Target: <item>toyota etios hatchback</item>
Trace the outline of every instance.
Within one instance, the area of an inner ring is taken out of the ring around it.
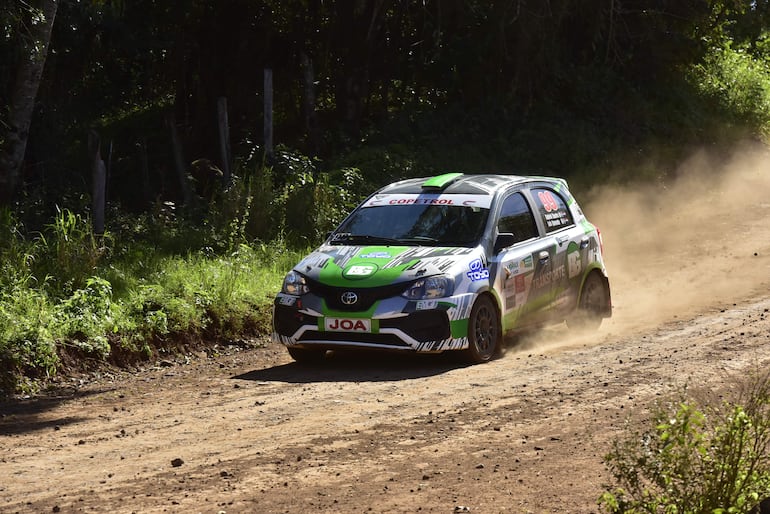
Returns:
[[[302,362],[320,359],[328,349],[361,348],[423,352],[461,351],[470,362],[485,362],[496,356],[504,332],[566,320],[570,328],[597,328],[603,318],[611,316],[610,288],[603,260],[600,231],[586,219],[563,179],[555,178],[451,173],[430,178],[410,179],[388,185],[367,198],[341,224],[322,245],[287,274],[274,303],[273,339],[285,345],[293,359]]]

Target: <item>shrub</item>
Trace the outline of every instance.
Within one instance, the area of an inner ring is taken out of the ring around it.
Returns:
[[[770,64],[767,57],[753,55],[746,46],[734,46],[728,41],[720,43],[714,42],[702,62],[691,67],[690,75],[698,90],[707,97],[715,100],[719,107],[737,123],[748,123],[760,129],[766,136],[770,136]]]
[[[54,307],[54,331],[63,340],[70,341],[80,349],[89,354],[95,354],[105,358],[110,352],[110,347],[107,340],[106,335],[117,330],[113,319],[112,302],[112,287],[108,281],[98,277],[92,277],[87,279],[85,287],[74,292],[71,297],[65,299]]]
[[[727,399],[717,404],[681,397],[669,404],[657,404],[653,410],[652,426],[641,433],[630,428],[627,438],[614,441],[612,449],[604,458],[616,482],[599,499],[599,503],[607,512],[616,513],[740,514],[749,512],[770,495],[770,374],[766,373],[754,377],[743,386],[733,400]]]
[[[55,339],[50,329],[53,317],[49,299],[40,291],[17,285],[0,294],[0,359],[13,369],[5,372],[15,372],[22,371],[32,376],[49,376],[54,375],[58,362]]]

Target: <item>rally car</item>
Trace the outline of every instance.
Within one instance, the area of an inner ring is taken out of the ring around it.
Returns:
[[[288,272],[273,307],[273,340],[284,344],[295,361],[306,362],[321,359],[327,351],[342,348],[362,348],[412,352],[460,351],[469,362],[487,362],[498,353],[504,332],[566,321],[570,329],[593,329],[612,314],[610,288],[603,257],[603,246],[600,231],[588,221],[568,189],[566,181],[558,178],[504,175],[451,173],[433,177],[403,180],[380,189],[365,200],[333,231],[322,245]]]

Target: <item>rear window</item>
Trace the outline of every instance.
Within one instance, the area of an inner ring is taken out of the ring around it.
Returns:
[[[540,214],[542,218],[547,232],[553,232],[574,224],[573,217],[562,196],[553,190],[542,188],[536,188],[531,191]]]

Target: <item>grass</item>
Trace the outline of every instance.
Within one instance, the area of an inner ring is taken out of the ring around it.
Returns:
[[[92,233],[89,220],[65,210],[59,210],[54,221],[40,233],[28,233],[8,210],[0,213],[0,228],[4,237],[0,243],[0,383],[0,395],[34,391],[61,370],[63,360],[75,364],[84,357],[101,362],[123,359],[148,359],[162,351],[193,344],[208,344],[270,333],[269,306],[286,272],[307,250],[288,251],[280,238],[268,244],[258,242],[231,244],[224,247],[185,247],[181,241],[197,243],[210,237],[200,233],[200,228],[180,219],[150,228],[141,216],[115,234],[97,237]],[[160,249],[151,243],[156,237],[170,246]]]

